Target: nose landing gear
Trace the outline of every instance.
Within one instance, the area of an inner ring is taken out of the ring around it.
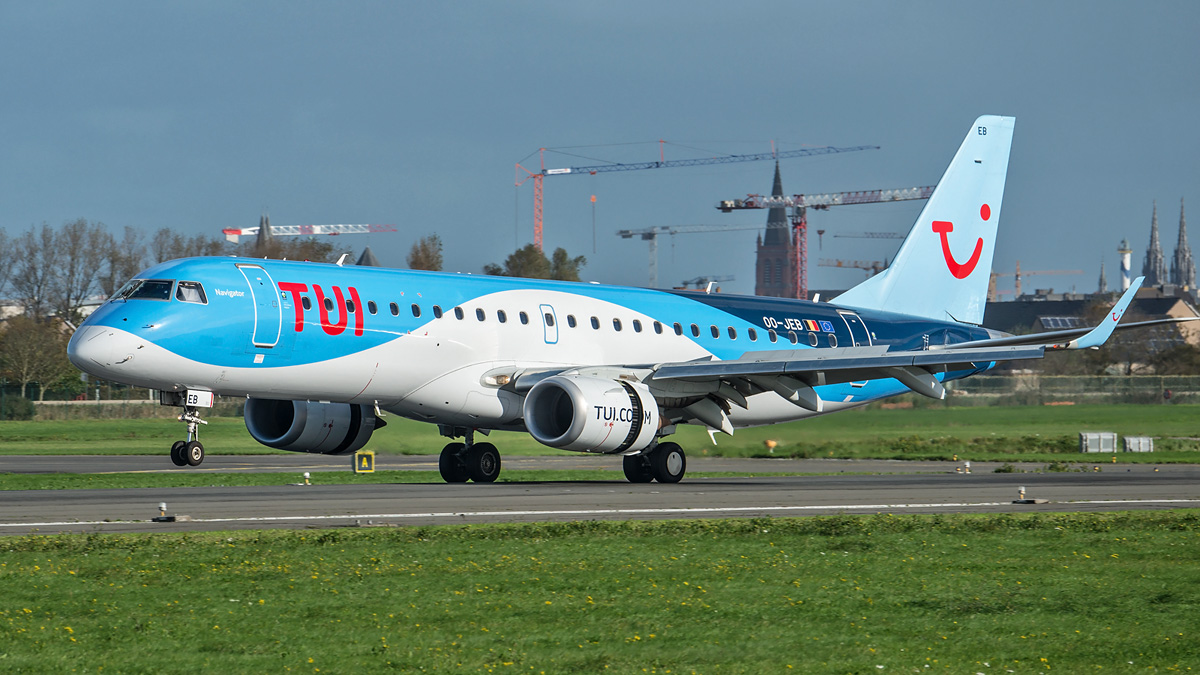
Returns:
[[[172,462],[177,466],[197,466],[202,463],[205,455],[203,446],[198,439],[198,426],[202,424],[207,425],[207,421],[200,418],[198,408],[191,406],[184,406],[184,412],[177,418],[187,424],[187,440],[176,441],[171,448],[170,454]]]

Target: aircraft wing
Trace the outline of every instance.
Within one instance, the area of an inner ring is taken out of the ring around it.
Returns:
[[[875,379],[895,378],[919,394],[939,399],[944,398],[946,391],[934,375],[945,372],[982,369],[997,361],[1043,358],[1043,346],[1009,346],[949,351],[888,351],[887,346],[858,347],[756,352],[748,353],[735,360],[659,364],[645,381],[656,395],[664,396],[707,385],[714,387],[716,395],[745,408],[745,396],[763,391],[774,391],[799,406],[817,412],[822,412],[821,401],[812,387]]]

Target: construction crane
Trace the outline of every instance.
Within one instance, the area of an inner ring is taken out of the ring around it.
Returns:
[[[832,236],[839,238],[860,238],[883,239],[903,239],[907,236],[906,234],[890,232],[846,232],[842,233],[838,233]]]
[[[736,210],[786,207],[794,209],[792,214],[793,288],[796,298],[807,299],[807,209],[825,210],[832,206],[929,199],[936,186],[925,186],[900,189],[842,192],[808,195],[801,194],[775,197],[752,194],[741,200],[726,200],[718,202],[717,208],[726,213]]]
[[[1046,270],[1022,271],[1020,265],[1020,261],[1015,261],[1015,273],[1000,273],[993,271],[990,276],[989,282],[988,301],[996,301],[999,294],[996,289],[996,282],[999,277],[1014,277],[1014,298],[1019,298],[1022,294],[1022,278],[1026,276],[1044,275],[1070,275],[1083,274],[1083,270]]]
[[[847,260],[822,258],[818,261],[818,265],[823,267],[850,268],[865,270],[872,276],[878,274],[889,266],[887,262],[873,261]]]
[[[735,163],[833,154],[866,150],[879,149],[879,146],[858,146],[841,148],[828,146],[795,150],[741,155],[732,154],[706,158],[671,160],[666,160],[663,146],[668,142],[660,140],[660,161],[625,163],[612,163],[599,165],[550,169],[545,168],[544,154],[548,148],[538,149],[539,166],[537,170],[528,169],[518,162],[515,168],[515,186],[519,187],[532,178],[534,185],[534,244],[540,252],[543,247],[543,220],[544,178],[548,176],[589,175],[611,172]]]
[[[271,226],[268,221],[266,225],[270,236],[327,235],[354,234],[389,232],[398,232],[397,228],[393,225],[371,224],[300,225],[283,226]],[[222,230],[227,241],[237,243],[240,236],[257,236],[263,224],[259,226],[244,228],[227,228]]]
[[[693,287],[697,289],[706,288],[711,288],[711,284],[732,281],[737,278],[733,275],[721,275],[719,276],[701,276],[681,282],[681,289],[687,289]]]
[[[659,235],[671,235],[688,233],[711,232],[718,232],[761,229],[761,225],[680,225],[678,226],[658,226],[636,230],[625,229],[617,231],[616,235],[627,240],[636,236],[649,242],[649,263],[648,267],[649,279],[649,287],[658,288],[657,257],[658,239]]]

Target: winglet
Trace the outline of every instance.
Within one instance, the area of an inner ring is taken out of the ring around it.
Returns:
[[[1105,343],[1111,335],[1138,291],[1141,287],[1145,277],[1141,276],[1135,279],[1103,321],[1088,333],[1064,345],[1052,345],[1050,349],[1081,349],[1097,347]]]

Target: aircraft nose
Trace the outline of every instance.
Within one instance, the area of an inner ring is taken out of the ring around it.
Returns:
[[[67,350],[69,360],[80,370],[94,374],[111,364],[115,343],[115,335],[113,330],[103,326],[84,326],[71,337]]]

